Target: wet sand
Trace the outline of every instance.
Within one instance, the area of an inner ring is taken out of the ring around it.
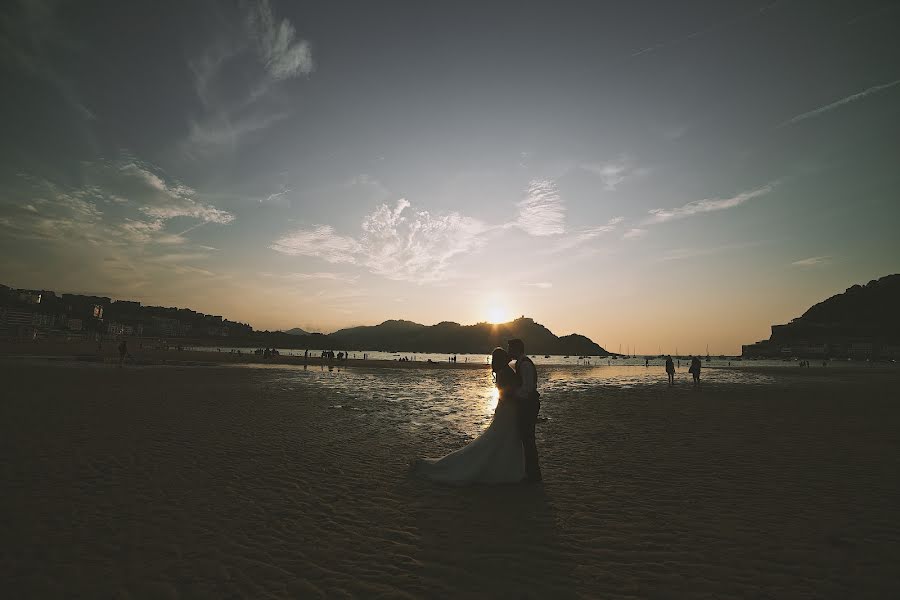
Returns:
[[[277,369],[151,367],[126,369],[52,362],[43,365],[0,360],[4,394],[0,407],[0,473],[3,481],[0,580],[8,597],[493,597],[684,597],[887,598],[900,594],[900,519],[900,432],[897,375],[844,373],[829,380],[787,380],[770,385],[712,385],[698,392],[686,386],[552,388],[546,398],[537,435],[546,479],[544,485],[450,488],[408,478],[407,460],[454,450],[466,437],[451,428],[406,426],[384,418],[389,402],[338,410],[334,390],[300,380],[287,385]],[[395,378],[401,371],[384,371],[371,377]]]
[[[222,347],[220,351],[212,347],[206,350],[184,350],[155,348],[148,345],[142,348],[134,339],[128,343],[129,356],[126,363],[140,366],[155,365],[194,366],[231,365],[237,364],[302,365],[317,366],[321,365],[362,367],[366,368],[441,369],[458,369],[489,370],[487,362],[476,363],[437,361],[430,363],[423,361],[378,360],[351,358],[344,360],[324,359],[319,356],[310,357],[282,355],[265,358],[261,355],[232,353],[229,348]],[[18,342],[0,341],[0,357],[44,357],[68,361],[73,360],[111,364],[118,364],[120,359],[117,348],[119,343],[112,341],[106,342],[99,350],[94,342],[71,342],[42,340],[37,342]]]

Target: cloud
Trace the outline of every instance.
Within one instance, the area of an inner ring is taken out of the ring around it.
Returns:
[[[586,228],[574,231],[557,242],[551,250],[551,252],[556,252],[565,251],[580,246],[616,229],[624,220],[622,216],[610,218],[605,224]]]
[[[310,42],[297,37],[295,26],[287,19],[276,19],[268,0],[243,4],[244,9],[238,18],[219,7],[225,14],[219,14],[220,25],[216,30],[216,38],[187,62],[194,79],[194,89],[203,109],[188,119],[189,135],[177,146],[185,155],[195,159],[214,155],[234,148],[291,116],[294,106],[278,93],[283,83],[291,79],[311,74],[315,68]]]
[[[233,215],[196,199],[194,190],[168,177],[161,171],[132,157],[116,161],[99,161],[81,164],[77,185],[66,185],[47,179],[21,174],[0,184],[0,239],[37,240],[42,259],[30,266],[26,277],[50,277],[60,285],[69,286],[90,280],[92,285],[132,296],[152,287],[155,293],[173,285],[182,290],[223,277],[193,263],[208,258],[208,247],[194,246],[185,235],[169,231],[171,219],[178,217],[209,226],[231,222]]]
[[[722,245],[711,247],[700,248],[696,247],[680,248],[676,248],[665,251],[662,255],[657,258],[655,262],[664,261],[662,262],[682,260],[698,257],[719,254],[725,252],[756,247],[770,243],[768,240],[753,241]]]
[[[268,248],[284,254],[295,256],[306,256],[317,257],[333,263],[356,263],[356,254],[360,252],[360,246],[354,238],[337,235],[330,225],[318,225],[311,229],[299,229],[274,241]]]
[[[552,283],[548,282],[537,282],[535,283],[528,283],[524,284],[524,285],[532,287],[536,287],[542,289],[549,289],[553,287]]]
[[[525,199],[518,203],[519,215],[516,224],[530,235],[539,236],[546,236],[564,233],[565,207],[554,182],[546,179],[535,179],[530,182]]]
[[[806,268],[826,266],[832,262],[832,257],[828,256],[817,256],[795,261],[791,263],[792,266]]]
[[[112,196],[119,200],[124,199],[137,206],[140,212],[157,220],[164,221],[180,217],[194,218],[204,223],[227,224],[234,220],[233,214],[196,200],[197,194],[195,190],[176,181],[167,181],[162,174],[145,163],[133,160],[119,163],[99,163],[89,167],[88,177],[95,182],[94,188]]]
[[[444,215],[433,215],[426,211],[418,211],[408,215],[402,213],[411,205],[404,199],[400,199],[393,210],[383,204],[365,219],[362,226],[364,234],[361,240],[364,255],[363,262],[370,271],[390,279],[423,282],[443,280],[447,274],[450,259],[457,255],[474,251],[481,247],[484,242],[482,235],[488,229],[481,221],[454,212]]]
[[[362,266],[372,273],[390,279],[423,283],[447,279],[452,257],[479,249],[484,243],[483,233],[489,230],[481,221],[454,212],[444,215],[433,215],[426,211],[409,211],[410,203],[404,199],[399,199],[393,208],[383,203],[362,220],[360,238],[338,235],[329,225],[319,225],[294,231],[273,242],[268,248],[288,255],[317,257],[333,263],[348,263]]]
[[[659,208],[648,211],[650,215],[643,223],[648,225],[686,218],[699,214],[724,210],[738,206],[752,199],[767,195],[774,189],[776,183],[770,183],[758,188],[740,193],[732,197],[708,199],[690,202],[678,208],[667,209]]]
[[[622,235],[623,239],[637,239],[642,237],[647,234],[647,229],[635,228],[631,228]]]
[[[649,172],[646,168],[633,167],[632,161],[624,157],[617,160],[603,163],[587,163],[579,165],[580,168],[599,177],[603,183],[604,189],[608,191],[614,191],[623,183],[631,179],[645,175]]]
[[[214,153],[225,148],[236,148],[240,142],[268,129],[275,124],[289,117],[290,113],[281,109],[275,112],[241,115],[231,115],[225,111],[205,116],[197,120],[190,120],[188,137],[181,143],[181,150],[194,157]]]
[[[261,0],[248,15],[248,22],[251,30],[255,32],[258,51],[269,74],[276,80],[281,80],[311,73],[315,67],[309,41],[296,39],[294,26],[286,18],[278,22],[274,17],[268,0]]]
[[[350,275],[345,273],[327,272],[314,272],[310,273],[292,272],[279,274],[267,272],[263,272],[259,275],[266,278],[272,278],[295,282],[303,282],[315,280],[326,280],[353,283],[359,279],[359,275]]]
[[[72,38],[66,26],[65,11],[58,10],[59,2],[43,0],[10,0],[4,3],[5,13],[0,15],[0,65],[9,66],[45,83],[54,90],[70,111],[82,121],[96,120],[96,116],[82,101],[71,75],[57,65],[56,57],[70,53],[74,47],[80,47],[81,42]],[[82,129],[83,134],[88,135],[88,130]]]
[[[811,118],[817,117],[845,105],[865,98],[873,94],[886,90],[895,86],[900,85],[900,79],[888,83],[874,86],[813,110],[798,115],[778,125],[778,128],[789,126],[801,121]]]
[[[668,41],[659,43],[636,50],[630,56],[635,57],[657,51],[663,48],[682,43],[697,38],[724,28],[730,27],[747,19],[758,17],[763,15],[778,4],[779,0],[774,0],[761,7],[755,7],[740,13],[729,19],[713,22],[709,25]]]
[[[260,198],[259,201],[261,203],[272,203],[284,198],[287,194],[293,191],[285,185],[283,185],[278,192],[272,193],[268,195],[265,199]]]
[[[165,231],[169,220],[180,217],[194,219],[200,224],[227,224],[234,220],[233,214],[197,200],[195,190],[167,177],[158,169],[127,156],[124,160],[83,163],[81,173],[82,185],[75,187],[61,186],[52,181],[24,174],[19,176],[25,187],[5,190],[7,198],[6,209],[17,208],[29,217],[17,219],[17,226],[9,228],[14,235],[66,242],[83,241],[95,246],[112,247],[120,245],[181,244],[187,242],[183,235]]]

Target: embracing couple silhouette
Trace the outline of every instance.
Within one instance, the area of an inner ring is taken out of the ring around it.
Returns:
[[[507,344],[507,349],[499,348],[493,349],[491,366],[500,396],[490,426],[480,435],[465,446],[443,457],[418,459],[414,465],[414,472],[431,480],[454,484],[538,482],[542,480],[535,439],[535,426],[540,408],[540,395],[537,389],[537,370],[533,362],[525,353],[524,341],[512,338]],[[514,361],[515,367],[509,366]]]

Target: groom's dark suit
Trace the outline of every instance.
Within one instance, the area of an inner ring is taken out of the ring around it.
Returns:
[[[541,481],[541,476],[535,439],[535,426],[540,408],[540,395],[537,390],[537,373],[534,363],[528,356],[524,354],[516,360],[515,371],[519,376],[522,384],[516,394],[518,411],[518,423],[523,445],[527,478],[531,481]]]

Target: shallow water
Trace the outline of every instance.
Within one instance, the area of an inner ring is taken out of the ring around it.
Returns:
[[[475,436],[489,425],[499,397],[488,371],[354,368],[337,367],[249,364],[234,367],[258,370],[264,383],[285,391],[296,391],[299,397],[309,392],[319,392],[330,401],[331,409],[357,412],[362,417],[378,420],[395,427],[432,430],[446,434],[448,430],[464,436]],[[598,401],[604,401],[604,393],[613,389],[656,388],[662,393],[669,391],[662,369],[633,366],[594,366],[590,367],[549,367],[541,369],[539,386],[544,406],[550,408],[552,403],[564,403],[576,395]],[[734,369],[711,369],[703,372],[703,386],[744,385],[770,385],[776,381],[773,376]],[[683,370],[676,374],[676,387],[671,391],[691,389],[690,376]],[[546,419],[552,411],[544,409],[542,413]]]
[[[660,367],[664,366],[665,358],[646,358],[642,356],[615,359],[608,358],[552,355],[536,355],[531,357],[536,365],[568,366],[621,366]],[[447,362],[452,353],[423,353],[401,352],[359,351],[348,350],[350,360],[362,359],[364,354],[371,360],[397,360],[404,357],[416,362]],[[730,367],[734,368],[757,367],[798,367],[798,360],[757,359],[747,360],[731,357],[703,359],[703,367]],[[244,347],[226,348],[203,346],[185,346],[184,350],[205,352],[216,351],[227,353],[239,351],[243,354],[253,354],[257,348]],[[490,354],[455,354],[458,363],[490,364]],[[855,367],[867,363],[865,361],[831,360],[827,362],[829,368]],[[304,349],[277,349],[281,356],[304,357]],[[690,357],[680,359],[680,368],[686,370],[690,363]],[[309,357],[321,357],[322,349],[309,350]],[[810,359],[813,368],[821,367],[821,360]]]

